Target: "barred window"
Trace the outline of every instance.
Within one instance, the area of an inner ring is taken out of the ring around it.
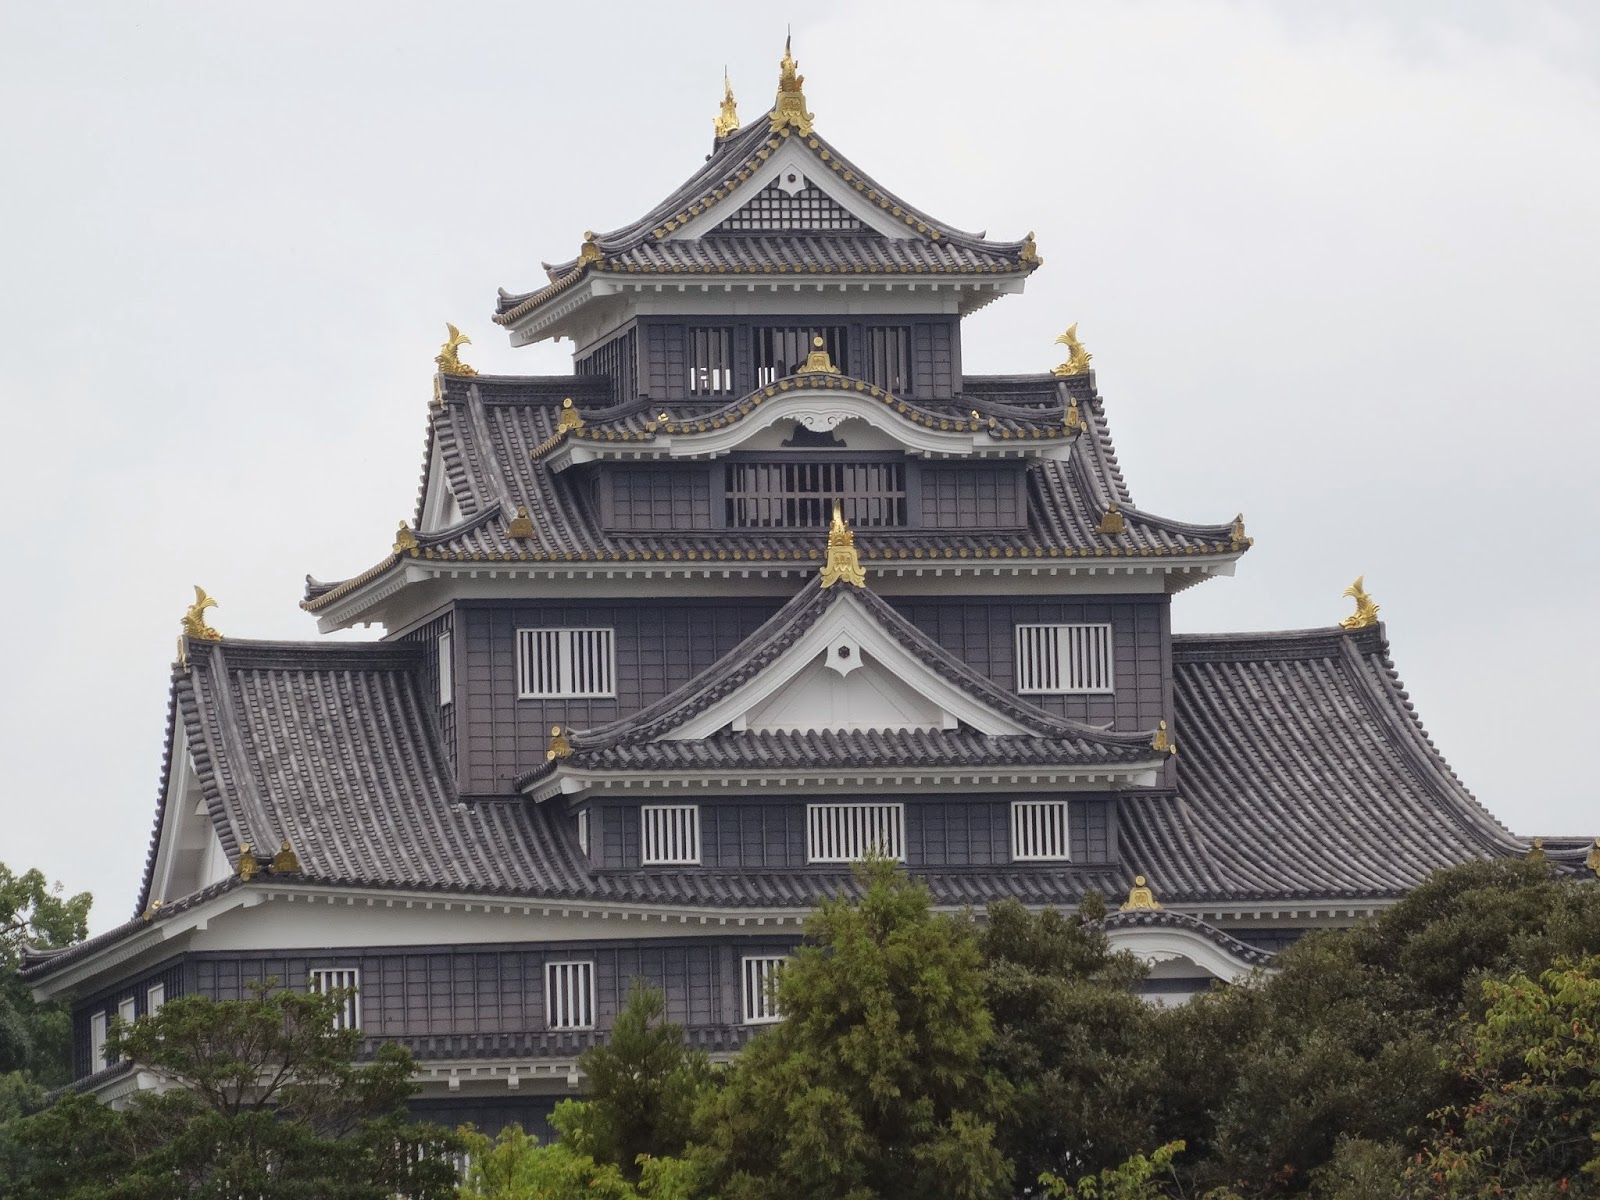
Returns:
[[[126,1026],[131,1026],[137,1018],[137,1007],[135,998],[131,995],[119,1001],[117,1016]],[[122,1056],[124,1060],[128,1057],[125,1051]]]
[[[548,1029],[589,1029],[595,1026],[594,983],[594,965],[592,961],[572,961],[546,963],[546,1024]]]
[[[911,391],[911,367],[910,330],[904,327],[867,327],[866,332],[866,352],[863,367],[863,379],[893,393],[904,394]]]
[[[1024,694],[1102,693],[1113,691],[1112,647],[1111,626],[1107,624],[1023,624],[1016,627],[1016,649],[1017,691]]]
[[[152,1015],[158,1012],[165,1003],[165,991],[163,983],[158,982],[148,987],[146,997],[146,1015]]]
[[[577,813],[576,818],[577,835],[580,849],[585,856],[590,855],[591,837],[591,810],[586,808]]]
[[[785,963],[785,957],[743,957],[742,962],[742,983],[743,1019],[745,1024],[772,1023],[781,1019],[776,996],[776,983]]]
[[[714,396],[731,394],[734,389],[731,347],[732,341],[732,330],[728,328],[692,328],[688,328],[688,393],[695,396]]]
[[[717,232],[748,232],[802,230],[857,230],[863,227],[860,221],[805,177],[792,174],[785,181],[787,189],[776,181],[760,191],[747,203],[717,227]]]
[[[439,703],[442,707],[453,703],[453,674],[452,633],[447,630],[438,634],[437,643]]]
[[[647,806],[641,806],[641,865],[699,864],[700,844],[698,820],[698,806]]]
[[[614,636],[611,628],[586,629],[518,629],[518,673],[520,698],[580,697],[614,697]]]
[[[1011,813],[1012,857],[1015,861],[1040,860],[1067,860],[1070,856],[1068,834],[1068,813],[1066,801],[1013,801]]]
[[[725,464],[725,523],[732,528],[782,528],[821,529],[830,523],[834,499],[839,499],[844,517],[855,529],[897,527],[907,524],[906,467],[903,461],[830,461],[732,462]]]
[[[602,345],[586,357],[575,361],[574,372],[578,375],[604,375],[610,377],[613,402],[620,403],[633,399],[637,391],[637,329],[630,329],[623,334]]]
[[[753,329],[753,357],[756,367],[756,386],[765,386],[780,378],[792,375],[804,364],[813,347],[813,338],[821,336],[832,363],[844,372],[849,369],[847,351],[848,347],[847,328],[843,326],[797,327],[763,327]]]
[[[874,853],[895,860],[903,860],[904,830],[904,805],[899,803],[882,804],[849,803],[845,804],[811,804],[807,806],[808,861],[814,863],[839,863],[855,861]]]
[[[308,992],[323,994],[337,990],[345,990],[347,993],[335,1015],[334,1029],[360,1029],[359,984],[359,971],[355,969],[313,969],[308,972]]]

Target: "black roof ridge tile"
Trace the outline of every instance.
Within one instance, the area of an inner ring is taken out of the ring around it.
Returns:
[[[1267,967],[1277,958],[1276,954],[1251,945],[1196,916],[1166,908],[1113,911],[1090,924],[1104,930],[1149,927],[1181,928],[1200,934],[1233,957],[1254,966]]]

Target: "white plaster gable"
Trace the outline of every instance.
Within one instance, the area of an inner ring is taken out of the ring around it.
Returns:
[[[920,236],[914,230],[842,181],[838,174],[819,161],[798,137],[790,137],[784,141],[761,168],[740,184],[737,193],[742,202],[737,204],[720,203],[715,204],[670,234],[668,240],[698,240],[733,216],[770,185],[777,184],[787,190],[798,190],[806,180],[879,235],[896,239]]]
[[[1116,951],[1128,951],[1153,968],[1153,976],[1161,978],[1186,978],[1201,974],[1232,984],[1253,974],[1258,968],[1233,957],[1218,945],[1194,930],[1168,926],[1134,926],[1110,929],[1107,934],[1111,948]]]
[[[989,736],[1031,732],[1016,721],[951,683],[887,632],[851,593],[846,592],[802,635],[760,674],[657,740],[688,740],[706,737],[723,728],[782,730],[848,730],[868,728],[952,729],[961,723]]]
[[[424,491],[425,501],[419,530],[424,533],[432,533],[458,524],[465,518],[444,470],[443,457],[440,447],[435,443],[431,452],[427,479]]]
[[[150,898],[168,903],[198,891],[227,877],[232,870],[210,815],[190,756],[186,750],[175,751],[162,815],[161,832],[151,883]]]

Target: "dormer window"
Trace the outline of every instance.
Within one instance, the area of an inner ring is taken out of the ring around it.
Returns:
[[[725,466],[726,522],[730,528],[793,529],[821,529],[829,523],[835,498],[841,502],[844,517],[855,529],[901,527],[907,524],[906,467],[904,461],[732,461]]]

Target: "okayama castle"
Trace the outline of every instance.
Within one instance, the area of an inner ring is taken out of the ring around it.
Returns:
[[[852,888],[851,861],[875,851],[900,860],[951,910],[1013,896],[1032,906],[1074,906],[1091,890],[1108,898],[1110,939],[1150,963],[1150,1000],[1167,1003],[1263,968],[1304,930],[1358,921],[1449,863],[1538,852],[1483,810],[1431,745],[1398,679],[1370,596],[1340,626],[1263,634],[1173,635],[1173,596],[1234,570],[1251,545],[1242,520],[1180,522],[1139,508],[1114,451],[1106,402],[1074,330],[1054,371],[992,377],[962,372],[962,317],[1023,289],[1043,263],[1032,236],[1004,242],[954,229],[885,189],[816,130],[793,59],[785,52],[774,107],[742,126],[728,93],[705,165],[633,224],[584,239],[536,291],[499,295],[494,318],[515,345],[569,338],[574,372],[549,378],[476,374],[455,329],[437,359],[418,507],[379,562],[340,583],[308,581],[303,605],[324,632],[379,624],[383,641],[260,642],[219,635],[199,593],[178,641],[160,796],[144,879],[130,921],[71,950],[31,956],[24,970],[37,995],[71,1001],[79,1085],[113,1103],[162,1081],[136,1063],[105,1061],[107,1027],[189,992],[230,999],[269,976],[292,988],[356,987],[342,1019],[417,1056],[422,1117],[539,1128],[554,1101],[581,1088],[576,1059],[606,1032],[635,977],[660,987],[693,1044],[725,1056],[777,1019],[767,988],[819,898]],[[1563,870],[1585,871],[1587,844],[1547,838],[1542,851]]]

